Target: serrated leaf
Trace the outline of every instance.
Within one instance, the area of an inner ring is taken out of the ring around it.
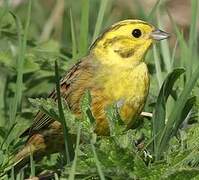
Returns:
[[[147,167],[143,161],[139,156],[136,156],[134,160],[134,172],[135,174],[138,178],[145,177],[149,176],[149,171]]]
[[[106,111],[106,115],[108,119],[109,126],[110,132],[110,136],[113,137],[117,135],[121,134],[125,131],[126,127],[119,114],[117,106],[114,104],[109,106],[104,110]]]
[[[29,98],[30,103],[34,106],[39,109],[44,113],[46,114],[53,119],[59,120],[59,115],[56,103],[54,100],[50,99],[39,98],[33,99]]]
[[[162,179],[167,179],[178,180],[182,180],[191,179],[198,175],[199,173],[199,168],[177,168],[179,169],[172,168],[174,169],[169,169],[169,171],[165,171],[167,172],[162,176]]]
[[[90,121],[88,122],[92,125],[90,126],[94,126],[92,127],[93,129],[95,125],[95,121],[96,122],[91,110],[91,101],[92,101],[90,92],[88,90],[86,91],[85,92],[81,99],[81,113],[82,111],[84,121]]]

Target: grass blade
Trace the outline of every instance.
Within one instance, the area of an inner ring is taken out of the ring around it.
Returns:
[[[155,13],[159,6],[161,2],[161,0],[157,0],[155,4],[152,8],[148,16],[148,20],[151,21],[153,18]]]
[[[89,17],[89,0],[81,0],[82,7],[81,12],[81,18],[80,33],[79,50],[79,56],[83,56],[87,53],[88,45],[88,33]]]
[[[160,45],[161,51],[163,57],[163,61],[165,65],[167,72],[171,72],[172,71],[172,67],[170,53],[168,41],[166,38],[164,41],[160,41]],[[158,22],[158,26],[161,30],[162,29],[164,28],[161,20],[159,16],[159,10],[158,12],[158,16],[157,18]]]
[[[96,20],[95,30],[93,36],[92,42],[94,42],[98,35],[99,35],[103,20],[105,12],[107,6],[108,0],[101,0],[100,7],[98,14],[97,21]]]
[[[198,66],[193,74],[191,79],[186,83],[185,88],[178,99],[175,104],[175,108],[171,113],[169,116],[167,123],[161,135],[159,147],[159,154],[162,154],[168,147],[169,140],[171,139],[171,138],[176,132],[178,128],[177,128],[182,121],[181,116],[182,112],[185,107],[186,103],[191,92],[199,77],[199,64]]]
[[[160,133],[165,126],[166,116],[166,103],[169,96],[172,92],[174,84],[179,77],[183,72],[184,74],[185,70],[181,68],[180,68],[173,70],[166,78],[161,88],[157,99],[157,103],[156,103],[154,115],[152,120],[153,124],[153,129],[154,145],[154,150],[156,156],[158,151],[158,146],[160,139]]]
[[[175,67],[175,62],[174,64],[175,60],[176,52],[178,45],[178,40],[176,40],[172,53],[171,58],[171,67]]]
[[[197,39],[197,25],[198,9],[198,0],[194,0],[190,1],[192,2],[192,8],[191,6],[192,10],[192,14],[191,18],[192,17],[190,29],[189,36],[189,45],[192,50],[193,48],[194,43]]]
[[[8,12],[9,8],[9,0],[4,0],[3,3],[3,7],[2,5],[3,9],[0,13],[0,23],[7,12]]]
[[[35,163],[33,158],[33,154],[31,152],[30,157],[30,165],[31,173],[31,177],[34,177],[35,175]]]
[[[147,14],[146,13],[145,8],[143,6],[142,2],[139,0],[134,0],[136,6],[135,11],[136,9],[136,15],[137,13],[138,17],[142,17],[143,20],[147,20],[148,18]]]
[[[197,48],[194,47],[196,46],[194,46],[197,40],[197,25],[198,9],[198,0],[192,0],[191,7],[192,5],[191,10],[192,14],[191,18],[192,16],[191,22],[189,38],[189,47],[188,51],[189,57],[190,74],[189,76],[191,77],[193,67],[194,63],[194,56],[196,52]],[[198,63],[197,60],[196,63]]]
[[[91,139],[91,146],[93,153],[95,161],[99,175],[101,180],[105,180],[105,178],[103,172],[101,168],[99,159],[98,159],[94,144],[93,143]]]
[[[75,172],[77,161],[78,154],[79,150],[80,137],[81,131],[81,125],[79,122],[77,133],[76,145],[75,154],[73,162],[69,176],[68,180],[69,179],[70,180],[74,180],[75,178]]]
[[[155,44],[153,46],[153,53],[155,64],[156,73],[157,77],[156,75],[158,81],[159,89],[161,88],[163,81],[163,76],[161,71],[160,58],[158,54],[157,48]]]
[[[14,123],[16,118],[17,109],[21,103],[22,92],[23,78],[23,68],[25,55],[26,47],[27,36],[29,29],[30,20],[31,14],[31,1],[29,1],[28,7],[28,11],[26,23],[23,37],[22,36],[22,26],[20,21],[18,17],[12,13],[11,13],[15,20],[17,27],[18,33],[19,49],[19,53],[17,61],[17,76],[16,85],[16,89],[13,101],[11,108],[10,117],[10,123]]]
[[[70,20],[71,30],[72,44],[72,55],[73,59],[75,59],[77,55],[77,45],[76,41],[77,43],[76,39],[75,30],[73,17],[71,9],[70,10]]]
[[[172,27],[174,27],[175,32],[177,36],[178,42],[181,50],[180,59],[181,59],[180,62],[181,63],[180,66],[184,66],[182,67],[186,68],[186,77],[187,79],[190,74],[190,72],[189,74],[190,70],[189,61],[186,60],[189,59],[188,56],[188,47],[186,43],[186,41],[183,36],[183,34],[179,29],[173,19],[173,18],[169,12],[168,10],[167,12],[169,17],[172,24]]]
[[[61,124],[62,122],[64,137],[65,151],[66,155],[65,153],[67,159],[65,160],[67,160],[67,164],[71,162],[74,157],[74,154],[73,145],[71,141],[70,134],[69,134],[65,119],[63,109],[61,97],[60,88],[59,76],[58,69],[57,61],[55,61],[55,71],[56,85],[56,89],[57,95],[58,107],[59,113],[60,119],[59,117]]]

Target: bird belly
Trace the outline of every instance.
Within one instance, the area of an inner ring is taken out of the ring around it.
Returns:
[[[142,63],[136,67],[135,68],[131,74],[128,81],[129,81],[129,85],[126,86],[129,86],[125,88],[128,90],[124,90],[125,98],[125,100],[123,106],[121,106],[120,111],[120,115],[123,120],[124,120],[128,127],[130,127],[133,123],[136,118],[141,112],[145,104],[149,89],[149,84],[150,86],[148,71],[147,67],[145,63]]]
[[[130,126],[142,110],[144,106],[148,94],[149,84],[149,80],[148,71],[147,67],[145,63],[141,63],[133,68],[127,70],[129,71],[118,72],[118,70],[112,71],[109,79],[104,82],[106,82],[104,88],[100,89],[99,91],[95,90],[91,90],[92,100],[92,106],[91,104],[93,114],[96,120],[96,133],[102,135],[107,135],[109,132],[109,128],[107,118],[105,114],[105,108],[112,104],[117,104],[122,120],[129,126]]]

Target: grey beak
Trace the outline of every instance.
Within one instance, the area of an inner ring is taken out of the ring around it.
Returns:
[[[157,29],[153,31],[150,35],[152,39],[160,41],[158,40],[161,40],[166,39],[170,37],[170,34],[161,30]]]

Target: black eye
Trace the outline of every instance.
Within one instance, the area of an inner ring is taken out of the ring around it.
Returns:
[[[140,29],[135,29],[132,31],[132,35],[136,38],[139,38],[142,34]]]

